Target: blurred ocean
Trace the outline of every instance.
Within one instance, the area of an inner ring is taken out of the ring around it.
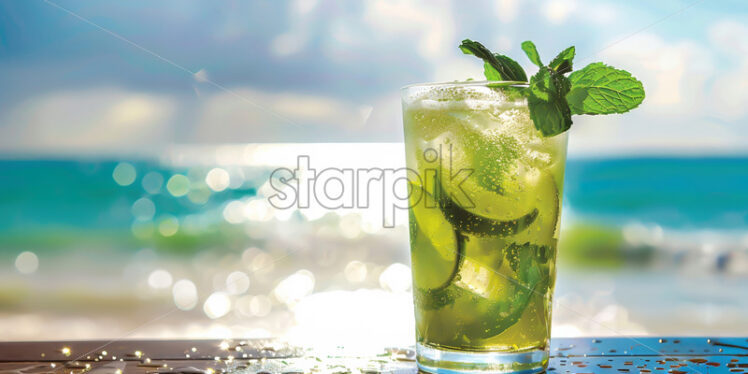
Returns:
[[[95,237],[103,233],[126,239],[130,234],[133,221],[132,204],[142,197],[148,197],[157,208],[154,214],[182,217],[220,208],[230,201],[254,196],[257,190],[267,179],[272,169],[266,167],[242,168],[242,180],[220,192],[212,191],[206,196],[176,200],[166,189],[165,184],[172,175],[179,173],[192,177],[201,171],[183,167],[169,167],[155,161],[131,161],[138,174],[137,182],[125,187],[118,186],[112,178],[113,169],[123,160],[0,160],[0,207],[4,213],[0,217],[0,245],[4,249],[20,249],[28,244],[36,248],[45,237],[63,235],[66,230]],[[716,158],[632,158],[610,159],[571,159],[567,161],[564,210],[575,220],[591,220],[617,225],[635,221],[658,225],[665,229],[684,230],[748,231],[748,157]],[[145,192],[142,176],[150,173],[157,193]],[[65,245],[59,241],[47,241],[50,246]]]
[[[748,194],[745,187],[748,182],[748,158],[742,157],[723,158],[719,157],[696,158],[690,157],[670,158],[656,158],[582,159],[572,159],[567,162],[565,190],[565,196],[569,204],[565,207],[585,218],[617,223],[629,221],[643,221],[659,225],[665,228],[681,230],[748,230]]]
[[[291,163],[295,156],[268,145],[271,157],[250,158],[254,162],[232,163],[233,155],[193,150],[178,157],[145,159],[1,160],[0,169],[0,330],[13,332],[4,339],[102,338],[123,333],[130,337],[259,337],[273,335],[318,342],[318,336],[355,341],[363,333],[375,344],[398,344],[412,340],[408,242],[404,223],[386,230],[364,212],[277,211],[266,204],[267,181],[281,154]],[[742,334],[734,326],[748,326],[747,301],[738,297],[748,284],[748,157],[717,158],[645,157],[610,159],[569,159],[567,164],[561,249],[553,332],[557,336],[636,334]],[[391,152],[367,152],[375,162],[402,162],[401,145],[391,145]],[[340,148],[320,147],[321,152],[339,161]],[[153,320],[166,312],[169,318]]]
[[[126,186],[119,186],[113,178],[113,169],[123,161],[61,160],[2,160],[0,164],[0,207],[4,213],[0,218],[0,248],[14,250],[32,248],[39,250],[63,247],[100,239],[106,241],[110,246],[127,250],[136,245],[132,227],[139,221],[178,218],[183,219],[197,213],[203,218],[202,226],[210,225],[211,215],[206,213],[222,207],[226,202],[254,196],[257,187],[267,179],[270,172],[260,168],[254,169],[250,180],[218,192],[209,190],[203,181],[204,173],[199,177],[201,181],[182,188],[187,188],[184,199],[176,198],[167,188],[168,179],[174,175],[194,176],[198,169],[167,167],[156,161],[133,161],[126,163],[135,167],[137,180]],[[148,200],[138,213],[136,201],[144,197]]]

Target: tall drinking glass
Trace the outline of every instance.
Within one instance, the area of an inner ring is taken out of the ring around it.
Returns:
[[[555,263],[567,140],[566,133],[546,138],[533,126],[526,100],[517,86],[503,82],[467,82],[407,86],[402,91],[407,166],[411,171],[409,179],[409,223],[415,309],[418,364],[422,370],[439,373],[542,371],[547,365],[550,330],[551,301],[555,278]]]

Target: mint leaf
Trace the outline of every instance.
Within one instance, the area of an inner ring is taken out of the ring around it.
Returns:
[[[570,75],[571,89],[566,98],[573,114],[586,114],[595,115],[600,114],[623,113],[635,108],[643,101],[645,95],[642,83],[626,71],[616,69],[600,62],[590,64],[581,70],[575,72]]]
[[[528,105],[531,117],[537,129],[546,137],[559,134],[569,129],[572,123],[571,116],[571,111],[565,97],[570,92],[570,81],[564,75],[546,67],[542,67],[530,80],[530,94],[528,98]]]
[[[560,53],[549,63],[549,67],[554,70],[562,74],[564,74],[572,71],[572,61],[575,55],[575,47],[571,46]]]
[[[484,74],[487,80],[495,80],[499,81],[503,80],[508,81],[514,81],[527,82],[527,77],[523,68],[515,61],[508,57],[500,54],[495,53],[494,56],[508,73],[509,78],[504,77],[492,66],[487,62],[484,63]]]
[[[539,55],[535,46],[533,42],[529,41],[526,41],[521,44],[522,51],[523,50],[532,63],[539,67],[543,67],[545,65],[541,61]]]
[[[488,80],[495,80],[514,81],[527,82],[527,77],[524,71],[518,63],[510,58],[499,54],[494,54],[480,43],[468,39],[464,39],[459,47],[465,54],[470,54],[480,58],[484,61],[484,74]]]

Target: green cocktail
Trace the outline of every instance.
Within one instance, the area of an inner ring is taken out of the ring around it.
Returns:
[[[525,97],[517,93],[521,88],[502,83],[469,82],[410,86],[403,89],[403,110],[407,164],[414,172],[410,179],[410,235],[419,366],[425,371],[439,372],[491,371],[496,372],[541,370],[547,365],[550,330],[551,300],[555,277],[555,262],[567,140],[566,133],[545,138],[533,125]]]

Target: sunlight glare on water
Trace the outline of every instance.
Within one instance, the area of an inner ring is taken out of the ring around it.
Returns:
[[[293,304],[299,301],[299,300],[313,291],[315,283],[315,279],[314,274],[307,270],[301,269],[286,278],[279,283],[274,290],[273,293],[279,301],[285,304]]]
[[[209,296],[204,303],[203,308],[204,313],[211,319],[216,319],[222,317],[231,311],[232,305],[231,299],[229,297],[225,292],[215,292]]]
[[[406,292],[410,289],[412,284],[411,271],[408,266],[400,263],[394,263],[386,268],[379,277],[379,281],[382,288],[396,292]]]
[[[292,309],[297,324],[290,329],[286,337],[292,343],[307,346],[313,346],[318,349],[329,349],[339,346],[344,346],[352,352],[372,352],[384,346],[398,345],[407,346],[413,344],[414,337],[413,333],[414,329],[412,297],[409,293],[395,293],[374,289],[361,289],[353,291],[330,291],[315,293],[300,300]]]

